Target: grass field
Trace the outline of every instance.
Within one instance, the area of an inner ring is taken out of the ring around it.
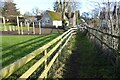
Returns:
[[[0,61],[0,65],[2,62],[2,67],[4,67],[12,63],[18,59],[19,59],[24,56],[37,49],[47,43],[55,38],[59,35],[61,34],[50,34],[52,35],[44,36],[0,36],[1,39],[2,37],[2,43],[1,41],[2,45],[2,53],[1,52],[0,54],[2,54],[2,58]]]
[[[10,29],[9,28],[10,25],[12,30],[13,30],[13,26],[8,24],[6,24],[6,28],[9,32]],[[0,24],[0,31],[4,31],[4,25],[2,24]],[[23,26],[23,30],[27,30],[28,28],[27,26]],[[29,30],[30,29],[34,28],[33,27],[29,27]],[[15,25],[15,27],[16,27],[16,26]],[[20,28],[21,28],[21,27],[20,26]]]

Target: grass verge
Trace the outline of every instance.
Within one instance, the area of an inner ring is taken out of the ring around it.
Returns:
[[[116,66],[112,64],[112,63],[108,58],[110,57],[107,55],[102,54],[104,53],[102,49],[99,49],[101,48],[97,46],[99,45],[95,45],[95,42],[91,42],[84,33],[78,32],[78,34],[72,38],[62,52],[59,58],[59,62],[56,61],[55,65],[54,65],[55,67],[52,68],[53,74],[52,72],[50,78],[64,78],[62,79],[71,78],[78,78],[80,79],[85,78],[89,79],[90,78],[102,78],[112,80],[118,78],[120,76],[119,74],[120,72],[119,63],[117,68]],[[61,69],[55,74],[54,74],[56,69]],[[59,67],[62,65],[66,65],[62,67],[63,68]],[[57,68],[56,66],[57,64],[58,66]]]
[[[65,69],[64,73],[63,78],[107,78],[112,79],[117,77],[116,75],[115,66],[111,64],[111,63],[108,59],[108,57],[102,54],[102,50],[95,45],[95,43],[89,41],[89,40],[85,35],[84,33],[78,33],[76,39],[76,44],[75,42],[76,47],[72,52],[72,53],[69,57],[69,58],[66,63],[65,68]]]

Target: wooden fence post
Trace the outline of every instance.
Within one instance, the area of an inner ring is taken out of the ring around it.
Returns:
[[[41,26],[39,21],[39,34],[41,34]]]
[[[34,21],[33,24],[33,34],[35,34],[35,30]]]
[[[23,36],[23,27],[22,22],[20,23],[21,27],[21,33]]]
[[[92,34],[92,40],[92,42],[95,38]],[[93,35],[94,34],[94,30],[92,29],[91,33],[92,32]]]
[[[102,44],[103,46],[102,40],[103,42],[103,33],[101,33],[100,36],[101,42],[100,40],[101,48],[102,50],[103,48]]]
[[[11,26],[13,27],[13,31],[15,31],[15,26]]]
[[[47,65],[47,58],[44,63],[45,63],[44,71],[45,69],[46,71]],[[47,50],[44,51],[44,57],[47,53]],[[47,74],[46,72],[45,78],[47,78]]]
[[[62,43],[63,39],[61,38],[60,42],[61,40],[60,51],[58,58],[59,58],[60,54],[61,56],[62,47]],[[72,33],[71,32],[71,34],[72,34]]]
[[[90,40],[90,29],[88,28],[87,27],[88,31],[88,35],[87,35]]]
[[[115,38],[113,36],[112,41],[113,41],[112,48],[115,49],[115,44],[114,46],[115,42]]]
[[[15,30],[18,30],[18,28],[19,27],[15,26]]]
[[[29,34],[29,23],[27,21],[28,32],[28,36]]]
[[[10,24],[9,27],[9,31],[12,31],[11,26]]]
[[[118,72],[118,68],[119,68],[119,61],[120,59],[119,59],[119,53],[120,53],[120,21],[119,20],[120,20],[120,15],[119,14],[120,14],[120,2],[117,4],[119,8],[118,12],[116,12],[116,19],[118,20],[116,21],[116,26],[118,28],[116,31],[119,32],[117,33],[117,36],[119,36],[119,38],[118,39],[116,39],[116,43],[118,43],[116,44],[116,48],[118,52],[116,56],[116,68],[115,69],[116,69],[116,72]],[[117,8],[116,11],[117,11]],[[117,45],[118,44],[118,45]]]
[[[120,38],[118,38],[118,51],[120,54]]]
[[[19,23],[19,19],[17,15],[17,24],[18,34],[20,34],[20,30]]]
[[[5,17],[3,17],[3,19],[4,31],[8,31],[7,30],[5,23]]]
[[[56,63],[57,67],[61,66],[59,65],[59,61],[61,56],[62,48],[62,39],[63,41],[62,37],[60,40],[61,42],[60,47],[59,51],[60,49],[59,53],[58,58],[57,56]]]
[[[94,35],[95,35],[97,36],[94,38],[96,45],[97,43],[97,38],[96,37],[98,37],[97,32],[99,31],[95,30],[94,31]]]

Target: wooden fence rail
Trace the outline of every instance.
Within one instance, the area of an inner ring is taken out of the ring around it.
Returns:
[[[94,38],[93,37],[100,41],[102,46],[103,45],[104,45],[113,50],[117,52],[118,53],[120,53],[120,34],[119,36],[110,34],[106,32],[104,32],[100,30],[94,28],[88,27],[87,28],[89,32],[92,36],[88,36],[90,37]]]
[[[109,59],[115,67],[115,71],[117,72],[118,71],[119,63],[120,59],[119,61],[120,57],[120,35],[116,36],[118,35],[114,35],[101,31],[100,30],[88,27],[87,26],[88,30],[88,33],[89,31],[88,36],[89,38],[94,40],[103,50],[108,50],[108,53],[110,49],[110,53],[107,54],[110,56],[107,56],[112,58],[109,58]]]
[[[94,28],[88,27],[86,28],[93,30],[94,30],[103,34],[114,37],[115,38],[120,38],[120,36],[113,35],[109,33],[105,32],[102,31]]]
[[[70,29],[62,34],[62,35],[59,36],[47,44],[34,51],[31,53],[30,53],[24,57],[9,65],[0,70],[0,73],[2,73],[0,76],[1,80],[3,78],[7,78],[16,71],[24,65],[30,61],[38,55],[40,55],[43,51],[45,52],[43,57],[39,60],[30,68],[21,76],[20,76],[19,80],[21,78],[25,78],[27,79],[39,66],[45,62],[45,67],[43,72],[40,76],[39,78],[46,78],[47,76],[47,74],[49,70],[58,56],[60,51],[62,50],[67,43],[71,37],[74,31],[75,33],[76,29],[77,28],[72,28]],[[58,49],[59,45],[60,47],[61,45],[63,46],[60,48],[59,50],[54,56],[53,58],[47,66],[46,62],[48,57],[50,57],[53,52]],[[58,42],[55,46],[56,47],[54,47],[48,52],[47,53],[47,49],[55,43]],[[61,44],[63,43],[64,40],[65,42],[63,45]]]

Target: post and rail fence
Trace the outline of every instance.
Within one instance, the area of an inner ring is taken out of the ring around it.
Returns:
[[[111,58],[107,58],[111,61],[109,62],[112,62],[113,65],[116,66],[115,71],[117,72],[118,67],[119,63],[120,51],[120,35],[116,36],[117,35],[113,35],[111,34],[97,29],[89,27],[88,25],[87,27],[88,31],[88,35],[89,39],[93,40],[95,43],[96,45],[97,43],[99,47],[100,46],[101,49],[106,52],[107,50],[107,55],[105,52],[105,56],[106,55],[109,57]]]
[[[120,53],[120,36],[113,35],[109,33],[96,29],[95,28],[87,27],[87,28],[89,32],[89,37],[92,38],[99,40],[101,43],[101,45],[104,45],[113,50],[117,52],[118,53]]]
[[[14,34],[22,35],[26,34],[24,35],[29,34],[27,35],[31,34],[35,35],[36,34],[41,34],[41,26],[40,22],[35,23],[34,21],[30,23],[31,22],[20,22],[19,17],[18,19],[18,15],[16,18],[17,22],[15,23],[18,25],[14,26],[16,25],[11,25],[10,23],[6,22],[6,20],[4,16],[3,19],[3,23],[1,25],[3,26],[0,27],[2,32],[3,31],[12,32],[10,33],[14,32]],[[36,27],[37,24],[37,29]],[[31,24],[31,25],[30,26],[30,24]]]
[[[40,74],[38,78],[47,78],[47,75],[51,67],[55,61],[58,57],[61,51],[65,46],[70,39],[74,33],[75,31],[76,33],[77,28],[72,28],[70,29],[50,42],[36,50],[31,53],[30,53],[22,58],[11,64],[7,66],[0,70],[0,78],[2,79],[7,78],[20,68],[29,62],[34,58],[39,55],[41,55],[44,51],[44,56],[41,58],[31,67],[23,74],[17,79],[19,79],[23,78],[26,79],[30,77],[35,71],[36,69],[37,71],[37,68],[43,64],[44,64],[44,69],[41,74]],[[101,44],[99,45],[103,47],[101,48],[106,48],[106,47],[114,51],[119,54],[120,52],[120,36],[113,35],[97,29],[93,28],[87,26],[88,32],[88,37],[91,39],[93,39],[97,42],[95,43]],[[47,59],[56,51],[57,51],[54,55],[52,59],[47,64]],[[53,44],[54,46],[54,44],[56,45],[53,48],[48,51],[48,48],[52,46]],[[54,43],[58,43],[56,44]]]
[[[51,67],[55,61],[58,57],[61,51],[65,46],[67,43],[76,32],[77,28],[72,28],[70,29],[62,34],[62,35],[59,36],[48,43],[41,47],[31,53],[28,54],[15,62],[5,67],[0,70],[0,79],[8,78],[10,76],[16,71],[23,66],[29,62],[34,58],[37,56],[42,54],[43,52],[44,54],[45,55],[41,58],[33,65],[24,73],[17,79],[24,79],[22,78],[26,79],[31,76],[33,72],[36,72],[34,71],[43,64],[44,64],[44,68],[41,74],[40,73],[38,79],[41,78],[47,78],[47,75]],[[54,53],[55,51],[55,53],[52,59],[47,63],[47,59]],[[53,45],[55,44],[56,45],[54,47],[48,51],[48,48],[52,46]],[[55,43],[56,43],[58,44],[56,44]]]

